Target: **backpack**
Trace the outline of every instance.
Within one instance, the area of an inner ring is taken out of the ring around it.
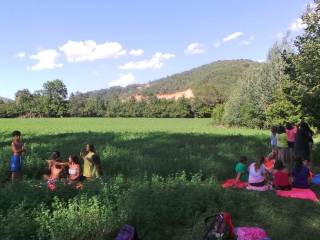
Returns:
[[[138,237],[136,229],[132,226],[130,225],[125,224],[118,233],[116,239],[114,240],[138,240]]]
[[[205,229],[204,233],[203,240],[221,240],[234,239],[234,229],[231,218],[230,214],[223,212],[222,212],[206,218],[205,221]]]

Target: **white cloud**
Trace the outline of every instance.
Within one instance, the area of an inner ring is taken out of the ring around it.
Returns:
[[[280,32],[280,33],[277,34],[278,39],[279,38],[283,38],[285,35],[284,34]]]
[[[307,27],[306,24],[304,24],[302,19],[300,18],[298,18],[291,24],[290,29],[292,31],[299,31],[305,29]]]
[[[175,57],[175,55],[170,53],[165,53],[157,52],[149,59],[148,59],[140,61],[132,61],[126,64],[122,65],[118,67],[120,69],[131,70],[135,70],[154,69],[159,69],[163,67],[164,62],[170,59]]]
[[[221,42],[217,41],[216,43],[215,41],[214,47],[217,48],[221,46]]]
[[[243,32],[235,32],[229,35],[224,38],[223,37],[223,42],[226,42],[234,40],[238,38],[243,35]]]
[[[130,55],[135,56],[142,56],[144,54],[144,50],[142,49],[132,49],[129,53]]]
[[[264,59],[257,59],[256,61],[260,63],[266,62],[266,60]]]
[[[202,44],[195,42],[196,43],[192,43],[188,45],[184,52],[186,53],[184,54],[192,55],[201,54],[205,52],[205,50]]]
[[[242,45],[249,45],[252,43],[250,41],[244,40],[242,42],[241,40],[239,44]]]
[[[38,60],[38,63],[29,67],[26,68],[29,70],[37,70],[52,69],[61,67],[64,65],[56,63],[57,58],[59,57],[59,53],[54,49],[46,49],[39,51],[37,54],[33,55],[30,56],[30,59],[37,60]]]
[[[22,59],[26,57],[26,53],[24,52],[20,52],[15,55],[17,58],[18,58]]]
[[[68,62],[74,62],[93,61],[99,59],[117,58],[126,54],[126,50],[117,42],[106,42],[102,44],[97,44],[94,40],[80,41],[70,41],[70,40],[58,49],[64,53]]]
[[[250,45],[255,38],[254,36],[250,36],[247,40],[243,40],[239,42],[239,45]]]
[[[136,81],[135,76],[131,73],[127,73],[129,74],[120,74],[119,79],[112,81],[109,83],[109,87],[115,86],[119,86],[124,87],[134,83]]]

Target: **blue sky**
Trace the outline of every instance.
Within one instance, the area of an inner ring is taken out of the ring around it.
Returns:
[[[292,37],[301,32],[302,27],[298,19],[310,0],[270,0],[266,1],[248,0],[187,0],[163,0],[159,1],[137,0],[133,1],[127,0],[110,1],[104,0],[61,0],[49,1],[27,0],[11,0],[1,2],[0,13],[0,30],[1,34],[0,55],[0,96],[12,98],[17,90],[27,88],[31,91],[41,89],[44,82],[59,78],[67,85],[69,92],[95,90],[119,84],[142,83],[218,60],[243,58],[257,60],[264,60],[268,50],[279,37],[279,34],[291,29]]]

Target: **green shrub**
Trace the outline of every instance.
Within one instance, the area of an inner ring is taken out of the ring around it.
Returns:
[[[221,104],[217,105],[213,108],[211,118],[212,116],[213,124],[219,125],[217,124],[223,124],[222,119],[223,119],[225,106],[224,104]]]

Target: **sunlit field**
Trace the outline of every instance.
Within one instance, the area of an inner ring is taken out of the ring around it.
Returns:
[[[234,176],[233,168],[239,156],[245,155],[251,160],[270,152],[268,131],[217,127],[211,126],[211,119],[104,119],[98,118],[62,119],[0,119],[0,218],[1,224],[0,233],[1,239],[113,239],[121,226],[126,223],[134,225],[142,239],[179,239],[183,240],[202,239],[204,218],[220,211],[231,212],[235,226],[258,226],[264,228],[272,239],[320,239],[320,205],[307,201],[279,198],[272,191],[261,193],[235,189],[225,190],[220,187],[221,181]],[[85,143],[93,143],[101,157],[105,174],[102,180],[86,183],[81,191],[59,184],[56,192],[48,191],[41,177],[46,167],[46,161],[53,150],[59,150],[65,160],[70,153],[78,154]],[[28,150],[24,159],[23,180],[16,184],[11,184],[9,180],[9,167],[11,136],[12,130],[20,130],[23,135],[23,140]],[[317,140],[314,153],[315,165],[319,163],[320,152]],[[320,195],[319,187],[312,188]]]

